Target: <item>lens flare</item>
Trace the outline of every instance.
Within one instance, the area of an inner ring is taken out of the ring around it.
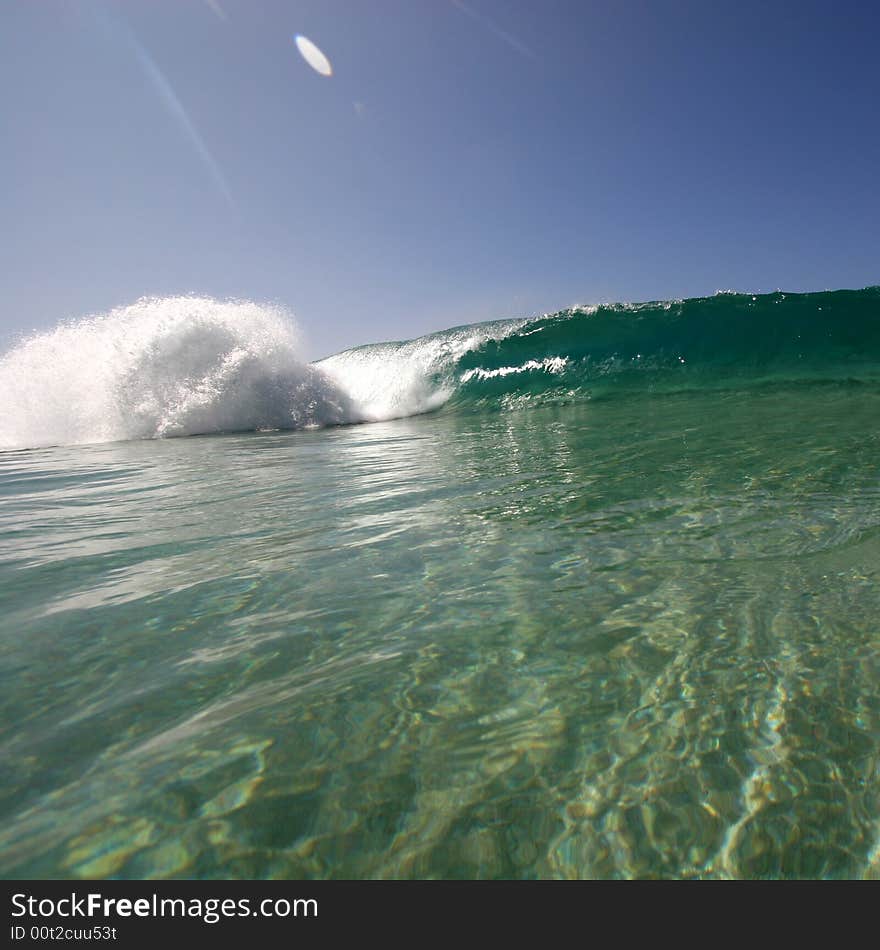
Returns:
[[[332,76],[332,68],[328,59],[322,51],[310,40],[304,36],[300,35],[295,35],[295,42],[300,53],[309,66],[322,76]]]

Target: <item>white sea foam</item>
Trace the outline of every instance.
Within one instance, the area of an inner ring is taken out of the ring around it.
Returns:
[[[0,359],[0,448],[14,448],[121,440],[265,428],[290,428],[358,421],[364,417],[346,393],[320,371],[300,359],[295,327],[287,314],[279,308],[246,302],[224,302],[202,297],[147,298],[103,315],[72,321],[22,342]]]
[[[466,384],[471,378],[488,379],[503,377],[513,374],[519,374],[532,371],[541,371],[556,375],[563,373],[570,362],[567,357],[549,357],[541,360],[529,360],[518,366],[507,366],[489,370],[477,367],[466,371],[461,377],[461,382]]]
[[[248,302],[189,296],[143,299],[130,306],[73,321],[23,341],[0,359],[0,448],[7,449],[277,428],[289,429],[389,419],[428,411],[441,405],[450,395],[455,381],[443,382],[443,371],[465,352],[490,338],[509,334],[522,322],[512,321],[461,328],[403,343],[380,344],[347,351],[312,365],[301,360],[295,324],[282,308]]]
[[[524,320],[506,320],[461,327],[400,343],[377,344],[346,351],[315,364],[349,395],[367,419],[374,421],[400,417],[428,411],[441,405],[452,395],[456,382],[445,371],[451,368],[461,356],[491,339],[500,340],[528,322]]]

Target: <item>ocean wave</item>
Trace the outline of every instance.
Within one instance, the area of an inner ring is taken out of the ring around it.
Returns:
[[[510,406],[513,394],[517,406],[558,398],[592,398],[636,391],[660,392],[816,381],[880,381],[880,287],[854,291],[845,290],[805,294],[776,293],[761,295],[721,292],[712,297],[637,304],[618,304],[568,310],[529,321],[503,338],[490,339],[462,355],[456,364],[455,404]]]
[[[70,322],[25,340],[0,359],[0,449],[266,429],[291,429],[383,420],[436,410],[500,409],[629,393],[749,386],[764,382],[880,381],[880,287],[854,291],[753,295],[725,291],[708,298],[576,308],[532,319],[503,320],[453,328],[413,340],[360,346],[311,364],[302,360],[295,325],[284,309],[245,301],[219,301],[204,297],[145,298],[128,307]]]

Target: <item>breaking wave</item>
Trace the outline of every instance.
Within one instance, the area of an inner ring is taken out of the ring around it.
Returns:
[[[500,409],[637,392],[659,393],[693,389],[815,382],[880,382],[880,287],[854,291],[755,295],[731,293],[671,302],[577,308],[532,319],[506,320],[458,327],[409,341],[362,346],[311,364],[302,360],[295,326],[284,309],[245,301],[219,301],[201,296],[148,298],[106,314],[79,319],[25,339],[0,359],[0,449],[266,429],[293,429],[389,419],[438,409]]]

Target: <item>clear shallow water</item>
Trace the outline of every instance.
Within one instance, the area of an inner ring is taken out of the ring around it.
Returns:
[[[221,436],[10,452],[0,454],[0,683],[0,874],[9,877],[859,877],[880,875],[880,585],[879,393],[872,386],[814,385],[778,389],[636,397],[508,412],[451,412],[325,431]]]

